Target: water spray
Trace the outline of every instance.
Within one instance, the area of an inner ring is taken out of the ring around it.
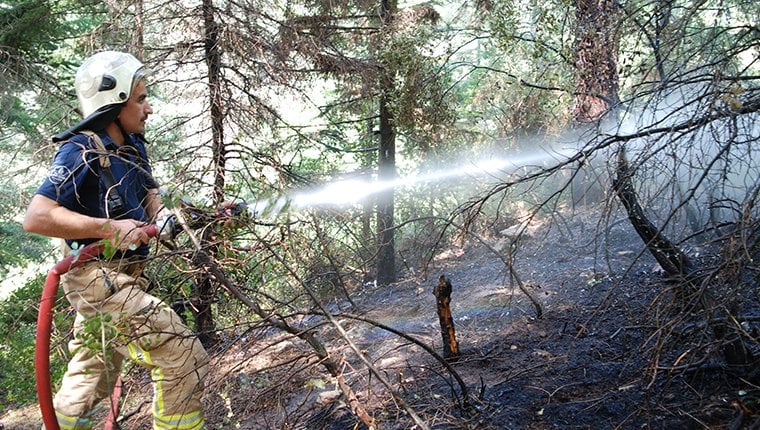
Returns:
[[[575,154],[576,150],[562,150],[553,152],[538,150],[528,154],[523,154],[502,158],[494,158],[466,163],[459,165],[440,168],[435,171],[422,174],[413,174],[384,181],[352,179],[339,179],[319,186],[278,197],[261,199],[248,206],[248,211],[254,216],[276,216],[282,212],[294,209],[303,209],[323,207],[338,207],[354,205],[371,196],[391,189],[402,188],[460,178],[477,179],[483,177],[490,177],[498,181],[500,176],[507,175],[519,170],[538,166],[550,160],[555,160]]]

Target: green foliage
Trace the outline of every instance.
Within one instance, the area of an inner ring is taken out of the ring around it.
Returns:
[[[17,202],[19,193],[30,190],[20,190],[13,178],[2,178],[0,175],[0,223],[11,222],[18,213]],[[6,149],[1,138],[0,141],[0,151],[5,151]],[[0,230],[0,237],[9,234],[1,229]],[[0,167],[2,167],[3,163],[0,163]]]
[[[76,36],[92,29],[100,23],[105,5],[94,0],[12,0],[1,3],[0,11],[0,81],[2,85],[0,92],[0,129],[7,127],[21,134],[13,137],[14,149],[18,149],[19,142],[37,142],[45,136],[52,134],[47,128],[53,126],[60,127],[60,121],[72,114],[74,97],[72,88],[73,73],[81,57],[75,44]]]
[[[36,118],[31,113],[23,104],[19,98],[14,96],[10,96],[7,101],[7,105],[3,106],[5,111],[5,121],[8,126],[13,127],[29,135],[32,135],[36,133],[35,124],[36,126]]]
[[[422,29],[412,34],[401,33],[393,35],[383,46],[378,55],[378,60],[391,75],[390,97],[395,127],[413,137],[412,142],[425,142],[429,144],[434,136],[434,130],[452,125],[454,118],[451,94],[446,93],[451,84],[449,77],[444,73],[446,69],[433,57],[426,54],[420,47],[429,43],[430,34]],[[389,88],[380,88],[385,92]]]
[[[37,311],[44,280],[41,274],[13,292],[8,298],[0,302],[0,384],[3,388],[0,392],[0,405],[6,407],[34,403],[36,399],[34,359]],[[53,352],[51,356],[51,378],[55,381],[60,380],[65,369],[66,357],[62,354]],[[74,319],[66,313],[57,308],[54,323],[55,327],[65,327],[67,331]],[[61,333],[53,332],[53,336],[56,340]],[[55,340],[51,344],[56,345]]]
[[[113,321],[113,317],[109,314],[101,314],[85,320],[81,331],[77,333],[77,337],[82,343],[82,347],[92,351],[103,353],[106,360],[111,360],[114,353],[111,343],[115,342],[120,334],[117,326]]]
[[[111,240],[103,240],[104,248],[102,254],[106,260],[110,260],[117,253],[118,249]],[[118,232],[116,238],[115,236],[115,241],[119,241]]]
[[[4,2],[0,8],[0,44],[6,51],[19,54],[30,60],[41,60],[47,58],[60,47],[60,43],[65,36],[69,36],[89,30],[99,23],[99,15],[96,11],[102,11],[104,6],[95,1],[87,0],[9,0]]]
[[[39,261],[50,248],[50,239],[37,235],[32,235],[24,232],[18,223],[0,222],[0,275],[6,274],[11,267],[18,266],[24,267],[32,260]]]
[[[572,24],[574,20],[572,3],[561,0],[547,2],[524,1],[520,2],[496,2],[485,18],[495,35],[481,45],[473,55],[478,63],[488,65],[486,69],[475,70],[461,82],[463,99],[459,106],[466,106],[458,116],[462,119],[473,118],[475,124],[487,120],[497,136],[511,136],[553,131],[565,126],[572,101],[573,75],[573,41]]]
[[[0,9],[0,46],[19,52],[34,53],[50,48],[50,31],[57,31],[53,25],[53,19],[50,1],[25,0],[27,1],[6,1]]]

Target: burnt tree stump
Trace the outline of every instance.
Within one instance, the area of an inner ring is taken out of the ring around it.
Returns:
[[[448,360],[455,360],[459,355],[459,345],[456,339],[454,325],[450,305],[450,298],[452,290],[452,286],[450,282],[445,276],[441,275],[438,284],[434,289],[433,293],[437,300],[437,311],[441,328],[441,332],[443,343],[443,357]]]

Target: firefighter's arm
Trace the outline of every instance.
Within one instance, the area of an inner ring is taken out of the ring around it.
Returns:
[[[144,224],[134,219],[114,220],[88,216],[69,210],[48,197],[36,194],[32,199],[23,222],[23,227],[25,231],[51,237],[75,240],[89,238],[108,239],[120,249],[125,249],[133,245],[149,242],[149,236],[139,228]]]
[[[163,204],[158,188],[153,188],[148,190],[145,200],[144,208],[151,219],[156,219],[162,216],[171,214],[170,210],[166,208]]]
[[[172,211],[164,206],[159,190],[160,189],[155,188],[148,190],[146,197],[144,207],[150,219],[154,221],[157,226],[160,240],[172,240],[181,229]]]

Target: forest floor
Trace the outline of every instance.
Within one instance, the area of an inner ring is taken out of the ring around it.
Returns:
[[[386,288],[366,287],[351,296],[359,311],[343,299],[330,303],[330,310],[358,314],[404,332],[441,353],[441,337],[433,288],[442,274],[453,284],[451,304],[461,356],[451,364],[466,386],[467,394],[438,361],[417,346],[381,328],[343,316],[338,319],[352,341],[391,384],[396,393],[433,429],[760,429],[760,383],[757,373],[727,368],[718,352],[705,352],[698,343],[699,336],[684,336],[663,347],[655,330],[667,320],[662,305],[669,283],[626,222],[618,222],[601,238],[593,224],[575,220],[561,229],[533,224],[521,242],[514,264],[515,273],[541,304],[543,313],[538,319],[534,306],[509,278],[505,263],[491,251],[502,248],[508,238],[494,233],[486,246],[475,240],[438,254],[426,269],[427,276],[418,273]],[[208,429],[344,429],[365,428],[351,413],[332,380],[315,361],[304,342],[263,328],[230,341],[225,353],[214,353],[205,401]],[[418,428],[400,405],[345,345],[327,323],[318,334],[333,349],[331,356],[340,357],[345,379],[353,385],[357,398],[383,429]],[[9,412],[0,418],[6,430],[38,428],[39,416],[35,409]],[[125,421],[122,428],[149,429],[149,408],[145,402],[134,402],[124,409],[138,412]],[[146,374],[138,374],[127,380],[141,399],[151,398]],[[692,361],[697,349],[703,353],[693,366],[682,366]],[[314,316],[304,319],[304,324],[317,322]]]

